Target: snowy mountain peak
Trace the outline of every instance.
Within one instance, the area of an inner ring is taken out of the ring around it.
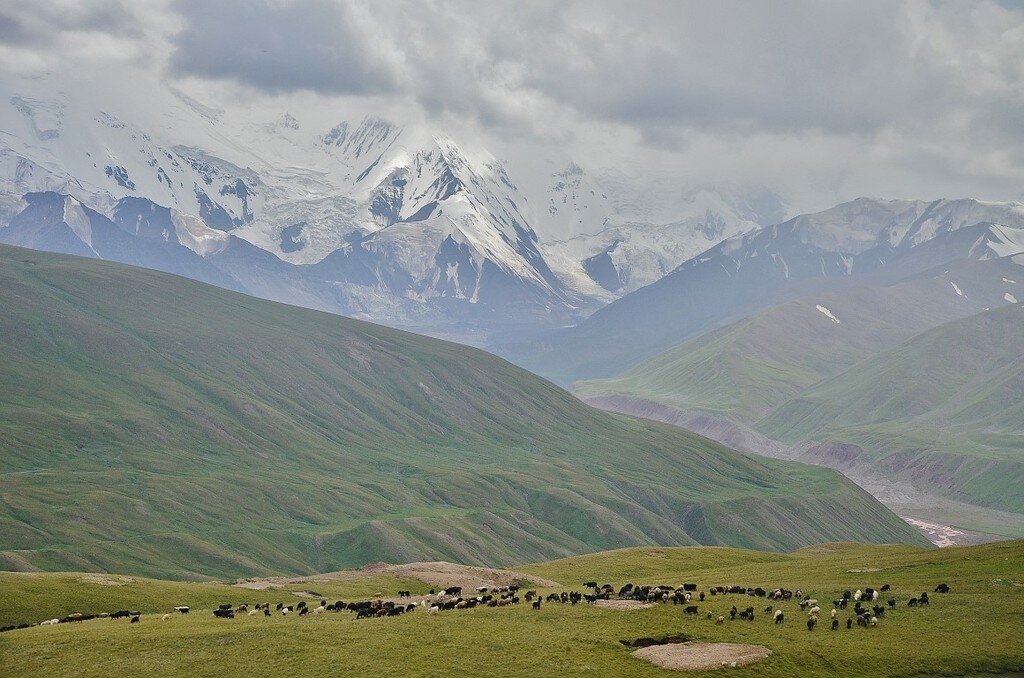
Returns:
[[[365,116],[359,124],[353,127],[347,121],[341,122],[321,138],[322,144],[336,150],[344,158],[356,161],[378,155],[394,142],[402,132],[402,128],[376,116]]]

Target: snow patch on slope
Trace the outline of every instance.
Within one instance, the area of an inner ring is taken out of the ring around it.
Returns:
[[[816,309],[821,313],[831,320],[834,324],[840,324],[839,319],[833,314],[831,310],[824,306],[820,305],[816,305]]]

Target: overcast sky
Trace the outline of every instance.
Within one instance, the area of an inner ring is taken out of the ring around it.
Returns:
[[[416,119],[456,137],[470,134],[503,151],[555,144],[588,166],[646,163],[689,183],[752,182],[767,185],[812,206],[862,195],[923,198],[972,195],[993,199],[1020,199],[1024,194],[1024,8],[1018,2],[838,1],[706,2],[493,2],[265,0],[0,0],[0,68],[15,74],[131,66],[230,105],[257,100],[369,110]]]

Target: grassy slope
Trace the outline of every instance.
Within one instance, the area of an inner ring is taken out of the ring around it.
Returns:
[[[916,542],[919,536],[853,485],[822,469],[758,460],[681,431],[592,410],[562,390],[487,353],[377,326],[239,295],[172,276],[108,263],[0,247],[0,352],[0,563],[11,569],[126,571],[176,577],[268,572],[311,573],[370,562],[441,558],[472,563],[507,564],[635,544],[727,544],[759,548],[790,548],[827,539]]]
[[[808,299],[775,307],[675,347],[616,378],[576,384],[579,395],[622,394],[686,411],[706,412],[741,422],[783,442],[826,441],[858,444],[875,460],[886,457],[883,469],[968,503],[1024,513],[1024,499],[1014,489],[1024,478],[1021,397],[1024,392],[1019,358],[1024,352],[1024,324],[1010,306],[992,314],[976,315],[1012,287],[1005,276],[1018,281],[1021,266],[1005,261],[965,262],[884,288],[858,288],[818,299]],[[841,320],[837,325],[814,308],[821,302]],[[956,294],[949,282],[956,281],[969,292],[965,297]]]
[[[844,590],[890,583],[900,603],[944,581],[952,586],[950,595],[934,594],[931,607],[911,610],[904,605],[882,618],[878,628],[807,632],[795,602],[781,603],[789,621],[776,627],[761,610],[767,601],[740,596],[714,597],[699,605],[702,615],[690,618],[671,604],[630,612],[545,604],[539,612],[528,608],[459,610],[428,617],[421,610],[401,618],[356,621],[350,613],[303,619],[276,616],[217,620],[206,611],[216,602],[288,599],[287,592],[231,592],[212,584],[140,583],[128,597],[122,587],[82,584],[80,575],[0,575],[0,598],[44,606],[55,600],[77,601],[84,586],[99,610],[133,607],[151,611],[138,626],[111,620],[19,630],[0,635],[0,660],[23,675],[94,676],[127,673],[134,675],[257,675],[364,674],[385,668],[400,675],[586,675],[653,676],[665,673],[630,656],[618,639],[685,633],[699,640],[764,644],[774,651],[767,660],[732,672],[738,675],[895,676],[1000,674],[1024,670],[1024,584],[1024,541],[938,550],[826,543],[786,555],[719,548],[633,548],[526,566],[525,571],[576,588],[585,580],[646,583],[697,582],[701,588],[721,584],[800,588],[821,600],[830,600]],[[759,613],[753,623],[738,621],[716,626],[703,613],[724,614],[733,606],[755,605]],[[191,602],[196,612],[164,622],[157,616],[170,605]],[[330,592],[342,597],[364,595],[368,584],[355,582]],[[402,584],[419,591],[424,584]]]
[[[775,306],[664,351],[615,378],[578,383],[573,388],[584,396],[614,393],[642,398],[677,408],[706,411],[748,423],[756,421],[815,383],[846,370],[864,358],[949,321],[982,312],[989,304],[1000,301],[1006,285],[1001,283],[1002,276],[1021,270],[1010,261],[964,262],[940,274],[935,272],[886,287],[864,286]],[[958,280],[973,292],[967,297],[956,295],[948,279]],[[821,304],[841,321],[837,324],[816,309]]]
[[[906,473],[925,474],[955,497],[1010,511],[1024,512],[1024,501],[1018,489],[1024,480],[1024,335],[1024,306],[1013,305],[946,324],[912,339],[802,393],[759,424],[760,430],[785,442],[810,438],[856,442],[886,467]]]

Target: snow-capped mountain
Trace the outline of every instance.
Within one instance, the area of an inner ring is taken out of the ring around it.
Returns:
[[[145,87],[145,96],[104,96],[82,83],[47,78],[0,81],[0,229],[26,206],[26,194],[53,194],[42,202],[71,198],[106,218],[128,234],[181,246],[220,268],[238,287],[259,295],[428,331],[445,326],[518,320],[557,326],[576,321],[604,303],[659,278],[687,258],[725,237],[745,232],[781,214],[781,203],[748,191],[683,190],[673,180],[652,178],[634,170],[594,175],[552,150],[551,154],[521,173],[526,185],[519,184],[512,168],[483,149],[464,147],[448,136],[371,116],[325,124],[324,116],[259,110],[246,117],[209,106],[166,84]],[[0,240],[19,243],[45,242],[30,234],[7,232]],[[64,222],[45,211],[47,231]],[[42,218],[36,209],[18,223]],[[752,209],[759,199],[770,207]],[[110,255],[87,247],[96,257]]]
[[[639,194],[632,192],[621,178],[597,178],[589,181],[593,188],[578,190],[584,178],[582,169],[576,168],[572,192],[567,195],[563,189],[552,194],[554,204],[551,209],[585,215],[594,211],[605,216],[599,227],[589,232],[568,231],[573,235],[561,239],[551,238],[544,243],[545,251],[552,260],[562,262],[562,269],[578,278],[585,276],[609,293],[617,297],[654,282],[688,259],[723,240],[782,220],[785,216],[785,208],[780,197],[768,191],[748,187],[729,189],[705,187],[687,191],[669,182],[649,182]],[[579,208],[581,194],[586,201],[584,210]],[[560,188],[567,184],[563,181],[555,185]],[[564,204],[558,207],[560,193]]]

